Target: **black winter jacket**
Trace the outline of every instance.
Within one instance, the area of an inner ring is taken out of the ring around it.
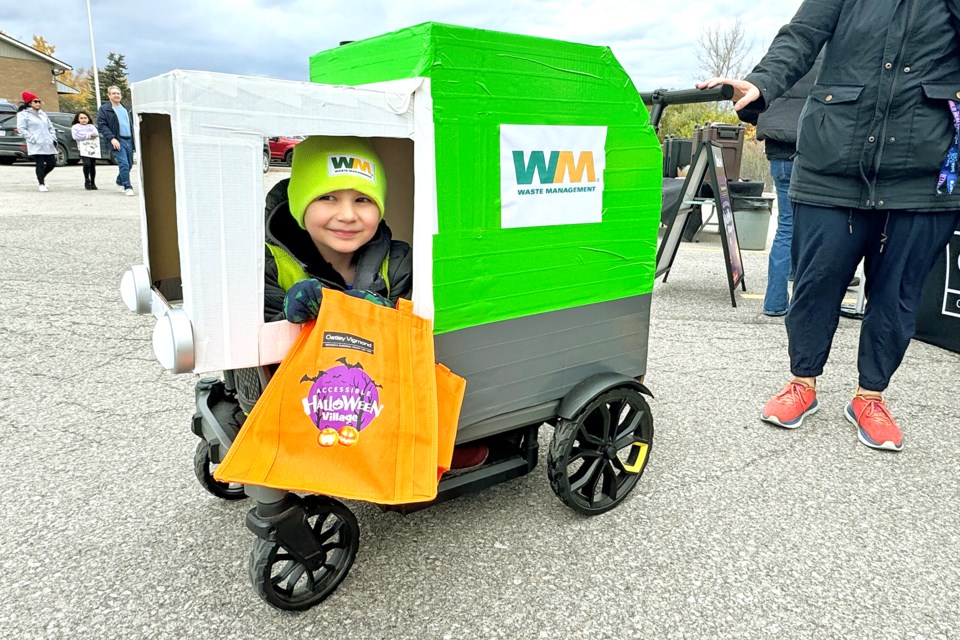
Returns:
[[[102,139],[109,143],[114,139],[119,139],[120,133],[119,120],[113,108],[113,104],[109,101],[100,105],[97,114],[97,127]],[[131,129],[131,142],[133,138],[134,117],[131,110],[124,107],[127,110]]]
[[[903,209],[928,211],[960,209],[960,191],[950,195],[936,195],[938,173],[954,134],[947,100],[960,100],[960,0],[804,0],[792,21],[781,29],[763,59],[746,78],[761,90],[761,98],[741,112],[742,119],[755,122],[757,114],[809,70],[821,49],[825,47],[823,67],[800,118],[796,156],[790,190],[790,198],[803,203],[877,210]]]
[[[410,298],[413,284],[411,247],[405,242],[392,239],[391,230],[382,220],[374,237],[356,253],[357,265],[353,288],[371,291],[389,299],[395,306],[399,298]],[[266,197],[265,208],[265,230],[266,242],[282,249],[292,256],[309,275],[319,280],[323,287],[346,290],[346,284],[342,277],[329,263],[324,260],[306,231],[299,227],[289,211],[287,192],[288,178],[273,187]],[[286,293],[279,283],[277,263],[269,249],[265,249],[265,276],[264,315],[266,322],[283,319],[283,300]],[[389,289],[380,272],[384,259],[388,260],[387,272]]]
[[[767,109],[757,119],[756,139],[764,142],[764,150],[768,159],[790,159],[796,154],[797,131],[799,119],[806,101],[815,82],[816,77],[822,66],[822,60],[818,58],[813,68],[782,95],[771,103]]]

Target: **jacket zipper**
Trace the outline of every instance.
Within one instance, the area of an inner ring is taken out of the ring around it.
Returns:
[[[884,151],[889,114],[894,98],[896,86],[901,72],[898,70],[891,83],[889,91],[888,102],[885,109],[880,134],[879,144],[873,165],[874,176],[870,184],[870,197],[873,207],[877,207],[876,188],[876,182]],[[911,3],[903,36],[895,59],[898,66],[902,64],[904,50],[909,37],[920,0],[905,0]]]

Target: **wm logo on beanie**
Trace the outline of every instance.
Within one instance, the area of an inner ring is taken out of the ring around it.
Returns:
[[[375,164],[370,160],[359,156],[343,155],[328,155],[328,177],[343,176],[357,176],[365,178],[376,183],[376,175]]]

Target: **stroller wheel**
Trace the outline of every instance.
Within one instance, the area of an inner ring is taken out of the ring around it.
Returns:
[[[194,458],[194,468],[197,479],[205,490],[217,497],[226,500],[238,500],[246,497],[243,485],[236,483],[223,483],[214,479],[213,472],[216,466],[211,460],[209,444],[202,439],[197,446]]]
[[[281,610],[303,611],[321,602],[337,589],[351,568],[359,547],[359,528],[356,518],[348,508],[337,500],[319,496],[309,496],[303,499],[304,514],[309,528],[323,551],[323,556],[312,569],[299,561],[280,542],[256,538],[251,552],[249,566],[250,577],[260,597],[269,604]]]
[[[653,439],[653,422],[648,404],[640,393],[633,388],[623,387],[609,390],[594,398],[573,420],[561,419],[556,429],[548,454],[547,472],[552,489],[562,502],[577,512],[587,515],[594,515],[606,512],[623,501],[636,485],[646,465]]]

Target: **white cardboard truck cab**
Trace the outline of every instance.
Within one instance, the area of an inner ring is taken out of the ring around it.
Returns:
[[[388,220],[395,237],[411,242],[419,234],[431,238],[435,224],[435,186],[429,82],[423,79],[387,83],[381,88],[354,88],[203,72],[176,70],[132,85],[133,106],[140,119],[135,128],[142,184],[141,217],[143,264],[132,267],[122,277],[121,294],[128,308],[139,313],[152,313],[158,320],[153,333],[153,348],[161,364],[174,373],[215,371],[267,364],[280,361],[300,329],[287,321],[263,323],[264,228],[264,180],[262,170],[263,138],[278,135],[348,135],[372,138],[391,178],[387,202]],[[414,282],[416,313],[431,318],[430,296],[416,295],[423,287]],[[414,273],[430,273],[430,269],[414,269]],[[413,209],[422,212],[414,222]]]

